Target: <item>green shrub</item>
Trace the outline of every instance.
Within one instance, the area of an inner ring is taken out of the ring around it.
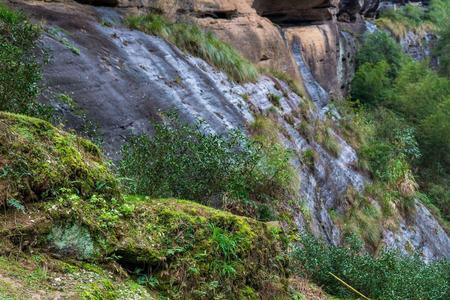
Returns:
[[[336,280],[330,273],[334,274],[371,299],[387,299],[392,300],[399,299],[448,299],[450,295],[450,265],[448,261],[436,262],[429,264],[424,263],[418,256],[404,256],[395,252],[382,252],[379,256],[374,257],[361,251],[361,244],[353,238],[347,239],[347,247],[340,247],[330,246],[312,236],[306,235],[301,238],[300,245],[293,253],[293,257],[299,264],[299,272],[309,277],[324,288],[329,294],[347,298],[358,298],[355,294]]]
[[[353,98],[361,100],[364,103],[375,105],[386,100],[388,96],[390,85],[390,80],[388,76],[389,66],[384,60],[375,64],[369,63],[365,63],[359,67],[352,82],[352,89],[351,93]]]
[[[389,103],[392,108],[401,113],[406,120],[418,125],[422,119],[436,111],[438,105],[447,99],[450,94],[450,84],[448,79],[441,77],[424,63],[410,61],[403,64],[397,76],[394,81],[393,89]]]
[[[390,9],[386,10],[381,13],[380,18],[387,18],[398,22],[410,27],[418,26],[422,22],[424,21],[425,17],[425,10],[417,5],[408,4],[398,9]]]
[[[435,24],[440,28],[443,28],[449,24],[450,20],[450,1],[446,0],[431,0],[430,3],[428,13],[428,18]]]
[[[133,193],[149,195],[155,197],[175,197],[194,200],[212,205],[233,206],[238,205],[244,210],[239,213],[253,215],[250,211],[256,202],[272,202],[280,198],[280,200],[290,194],[290,183],[292,179],[293,173],[289,164],[290,154],[282,147],[276,144],[266,147],[263,140],[251,140],[247,138],[239,131],[229,131],[226,136],[212,133],[207,133],[208,129],[201,123],[190,125],[180,122],[176,116],[169,115],[166,123],[156,124],[154,137],[140,136],[132,137],[123,150],[123,159],[120,166],[120,174],[131,181],[129,187]]]
[[[129,27],[143,31],[147,33],[159,36],[173,43],[178,47],[188,52],[205,60],[219,69],[223,70],[232,79],[238,82],[252,82],[257,80],[258,75],[258,71],[252,63],[245,59],[233,48],[220,40],[214,34],[205,31],[193,24],[177,23],[171,23],[161,15],[153,14],[149,14],[144,16],[131,16],[127,18],[127,23]]]
[[[25,16],[21,13],[13,11],[4,5],[0,3],[0,110],[43,117],[49,119],[51,115],[48,107],[44,106],[36,101],[40,91],[39,84],[41,77],[41,68],[35,55],[37,47],[37,41],[40,35],[41,31],[40,27],[29,22]]]
[[[437,106],[434,112],[420,122],[419,136],[424,155],[424,163],[437,167],[439,163],[442,167],[450,165],[450,96],[446,101]]]
[[[448,78],[450,78],[450,20],[444,28],[439,32],[439,36],[437,44],[434,50],[435,55],[439,58],[439,64],[440,72]]]
[[[407,58],[399,50],[391,38],[384,34],[376,36],[371,35],[366,38],[358,56],[359,65],[352,86],[352,97],[361,100],[363,113],[372,125],[373,130],[363,139],[357,139],[358,150],[361,158],[361,166],[367,166],[377,183],[383,185],[390,199],[398,199],[401,195],[409,199],[418,189],[417,180],[422,188],[422,192],[429,193],[428,185],[439,182],[443,189],[450,190],[450,186],[447,182],[450,162],[450,138],[449,134],[450,130],[450,84],[449,80],[430,69],[426,62],[416,62]],[[445,212],[443,192],[440,197],[428,197],[433,205]],[[360,126],[356,125],[351,118],[344,117],[344,122],[350,118],[350,125],[345,125],[344,129],[355,127],[345,136],[351,136],[351,132],[356,132]],[[429,15],[441,20],[435,22],[449,24],[442,20],[447,19],[436,11]],[[448,218],[448,214],[442,213],[444,217]]]
[[[357,68],[367,63],[376,65],[384,61],[388,64],[383,66],[385,68],[389,78],[394,78],[399,70],[405,58],[405,57],[399,44],[388,34],[382,31],[378,31],[373,33],[365,35],[363,44],[359,50],[357,56]]]

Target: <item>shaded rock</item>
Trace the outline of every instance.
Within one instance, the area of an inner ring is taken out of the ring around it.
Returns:
[[[260,15],[267,17],[276,23],[295,23],[293,24],[304,22],[333,20],[338,11],[339,0],[315,0],[311,1],[305,0],[295,0],[297,1],[287,0],[274,1],[266,0],[255,0],[252,5]]]

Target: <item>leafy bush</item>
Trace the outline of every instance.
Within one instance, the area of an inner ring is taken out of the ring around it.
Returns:
[[[244,206],[239,213],[253,215],[251,211],[256,202],[269,202],[285,197],[290,194],[290,183],[293,175],[289,164],[290,154],[280,146],[274,144],[266,148],[263,140],[257,141],[248,139],[240,131],[229,131],[226,136],[206,132],[207,128],[200,122],[194,125],[189,125],[182,122],[174,115],[169,115],[166,123],[156,124],[154,137],[140,136],[132,137],[123,150],[123,158],[120,168],[120,174],[131,181],[130,187],[131,192],[156,197],[174,197],[194,200],[213,205],[220,205],[238,210],[235,206]]]
[[[369,63],[364,63],[356,72],[352,84],[352,90],[351,94],[354,99],[358,99],[366,103],[375,105],[376,104],[384,101],[388,97],[387,94],[389,92],[390,80],[388,76],[389,66],[384,60],[375,64]]]
[[[48,108],[38,103],[36,99],[39,94],[39,82],[41,78],[41,68],[34,54],[37,47],[37,41],[40,35],[41,31],[40,27],[30,23],[22,13],[13,11],[4,5],[0,3],[0,110],[49,118]]]
[[[450,1],[446,0],[431,0],[429,6],[428,13],[428,17],[435,25],[436,23],[438,27],[442,28],[448,25],[450,21]]]
[[[445,166],[450,166],[450,96],[446,101],[438,105],[435,111],[420,122],[419,130],[421,145],[424,152],[424,162],[433,166],[438,167],[439,165],[445,169]]]
[[[393,51],[389,56],[383,56],[388,50],[379,55],[370,51],[386,47],[373,42],[377,39],[378,43],[392,44],[392,39],[367,36],[358,60],[365,63],[359,65],[352,85],[352,96],[361,100],[363,113],[375,130],[360,141],[359,150],[360,156],[376,179],[383,184],[390,195],[399,194],[412,196],[417,189],[416,179],[422,188],[422,192],[431,193],[428,187],[432,183],[440,183],[441,187],[449,191],[450,187],[447,180],[450,162],[449,149],[450,134],[450,117],[448,113],[450,109],[450,83],[448,79],[440,76],[428,67],[426,63],[415,62],[401,54],[400,59],[395,58],[397,51]],[[445,204],[445,197],[432,197],[428,195],[431,203],[444,212],[446,211]],[[364,126],[364,122],[359,125],[355,124],[345,127],[357,127],[351,132],[357,132],[359,127]],[[444,218],[449,216],[444,213]],[[391,46],[385,46],[392,50]]]
[[[398,9],[389,9],[382,12],[380,16],[382,18],[387,18],[393,20],[411,27],[417,26],[424,21],[425,17],[425,10],[417,5],[408,4]]]
[[[357,295],[338,282],[330,273],[335,274],[363,294],[373,299],[387,299],[392,300],[399,299],[448,299],[450,295],[450,265],[448,261],[436,262],[427,265],[418,256],[404,256],[398,253],[390,251],[382,252],[378,257],[374,257],[361,251],[361,243],[353,238],[348,238],[346,247],[340,247],[330,246],[312,236],[306,235],[301,237],[301,244],[293,253],[293,258],[299,263],[299,272],[309,277],[318,284],[324,287],[327,292],[334,295],[347,298],[357,298]]]
[[[388,33],[382,31],[378,31],[364,36],[364,42],[357,55],[357,68],[367,63],[375,65],[385,61],[388,66],[383,66],[389,70],[387,72],[390,78],[394,78],[399,70],[405,57],[400,46]]]
[[[434,50],[435,53],[439,59],[439,67],[442,74],[448,77],[450,77],[450,20],[444,28],[439,32],[439,38],[435,49]]]
[[[411,4],[408,4],[395,9],[389,9],[382,12],[376,22],[379,27],[385,28],[394,35],[397,39],[401,39],[409,32],[414,32],[422,35],[435,29],[435,25],[431,20],[430,16],[427,10],[419,6]]]
[[[155,14],[150,14],[143,16],[131,16],[127,18],[127,23],[131,28],[141,30],[147,33],[159,36],[173,43],[178,47],[188,52],[205,60],[228,74],[230,78],[238,82],[248,82],[256,81],[258,75],[258,71],[252,63],[245,59],[233,48],[219,39],[214,34],[205,31],[193,24],[177,23],[171,23],[162,16]]]

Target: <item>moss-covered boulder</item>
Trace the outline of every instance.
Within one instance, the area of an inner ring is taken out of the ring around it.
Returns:
[[[63,190],[69,190],[84,197],[89,197],[94,194],[100,193],[109,197],[118,194],[116,181],[108,169],[97,146],[88,141],[73,134],[67,133],[41,120],[20,115],[0,112],[0,206],[7,204],[11,206],[18,206],[22,203],[45,200],[54,198]]]
[[[279,227],[260,222],[203,206],[192,202],[172,199],[157,200],[132,198],[126,201],[135,206],[131,216],[120,221],[117,227],[118,239],[115,246],[114,255],[123,266],[140,277],[147,284],[159,290],[172,299],[180,298],[189,299],[269,299],[288,297],[286,266],[287,260],[283,255],[288,244]]]

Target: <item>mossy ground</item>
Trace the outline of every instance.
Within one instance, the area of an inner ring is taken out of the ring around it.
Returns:
[[[30,299],[36,297],[39,299],[89,299],[93,300],[108,299],[157,299],[144,288],[126,276],[121,276],[104,267],[92,264],[77,262],[67,262],[44,255],[31,255],[21,254],[18,256],[0,256],[0,299],[4,300],[23,299]]]

